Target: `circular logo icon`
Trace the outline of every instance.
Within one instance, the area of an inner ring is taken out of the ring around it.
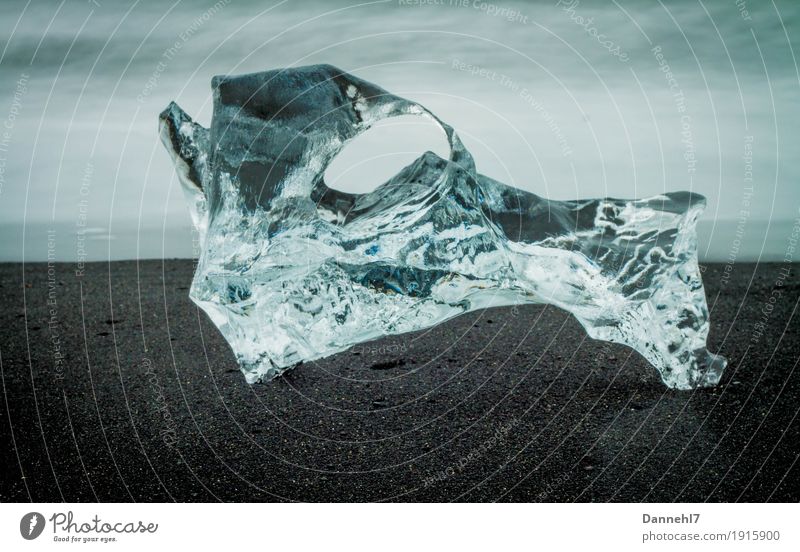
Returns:
[[[41,513],[35,512],[31,512],[24,515],[20,522],[20,532],[23,538],[27,540],[33,540],[40,536],[45,527],[45,518]]]

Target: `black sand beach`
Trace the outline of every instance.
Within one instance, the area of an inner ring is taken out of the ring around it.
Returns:
[[[564,501],[798,501],[800,497],[800,379],[797,305],[800,298],[796,264],[787,276],[781,264],[737,264],[726,282],[723,265],[707,265],[704,277],[712,315],[709,349],[727,356],[730,364],[718,388],[683,393],[665,389],[653,368],[628,348],[590,340],[574,319],[553,307],[535,306],[478,311],[422,333],[394,337],[303,366],[268,384],[246,385],[221,334],[187,298],[194,265],[191,260],[91,263],[79,279],[72,264],[28,264],[0,264],[0,360],[3,400],[0,422],[3,466],[0,501]]]

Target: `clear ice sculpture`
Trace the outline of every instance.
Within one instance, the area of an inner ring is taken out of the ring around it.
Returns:
[[[717,385],[727,360],[706,351],[709,315],[698,265],[695,223],[706,203],[702,195],[679,191],[641,200],[599,199],[554,202],[506,185],[476,172],[473,159],[452,128],[425,108],[327,64],[234,76],[213,77],[214,107],[210,130],[197,125],[174,101],[160,114],[160,134],[191,204],[191,216],[203,244],[189,295],[209,316],[231,345],[248,383],[270,379],[295,365],[341,352],[356,344],[384,336],[424,329],[476,308],[527,303],[548,303],[572,313],[592,338],[624,344],[641,353],[659,372],[664,383],[671,388],[688,389]],[[382,119],[403,115],[427,116],[442,128],[450,145],[449,160],[428,152],[370,193],[350,194],[328,188],[323,177],[326,168],[347,142]]]

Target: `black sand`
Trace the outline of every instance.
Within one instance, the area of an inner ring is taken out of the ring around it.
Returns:
[[[692,392],[669,391],[661,383],[654,369],[627,348],[589,340],[575,320],[555,308],[535,306],[475,312],[424,333],[395,337],[301,367],[269,384],[247,386],[219,332],[187,298],[193,267],[190,260],[90,264],[82,278],[76,278],[73,265],[54,265],[52,294],[46,264],[22,265],[1,264],[0,344],[3,402],[0,420],[3,466],[0,501],[339,501],[797,501],[800,497],[800,391],[797,266],[781,278],[782,264],[737,264],[726,285],[722,265],[710,265],[704,275],[713,317],[709,348],[728,356],[730,364],[719,388]]]

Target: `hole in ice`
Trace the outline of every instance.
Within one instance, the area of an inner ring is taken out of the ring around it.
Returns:
[[[392,177],[427,151],[431,151],[443,158],[447,159],[449,155],[449,147],[444,133],[434,121],[426,117],[407,115],[382,120],[347,144],[330,164],[325,173],[325,183],[330,188],[352,194],[369,193]]]

